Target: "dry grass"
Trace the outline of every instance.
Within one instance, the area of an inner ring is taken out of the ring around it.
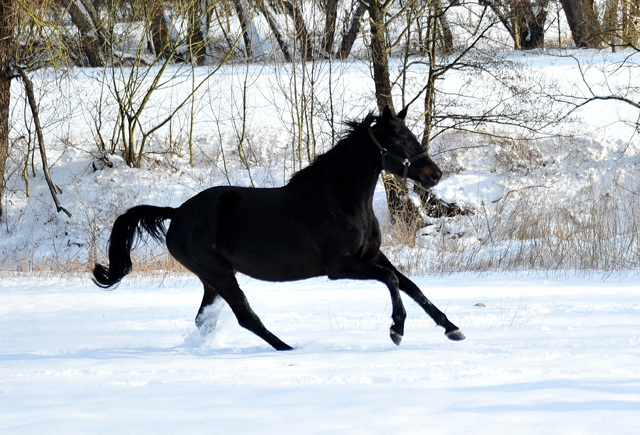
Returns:
[[[490,271],[507,272],[540,271],[563,273],[570,271],[630,271],[640,267],[640,186],[629,188],[629,178],[636,171],[620,157],[613,166],[610,161],[593,162],[583,159],[590,144],[568,137],[554,138],[544,143],[491,138],[480,141],[466,137],[462,140],[450,136],[447,141],[452,149],[464,141],[465,147],[441,156],[442,166],[449,175],[473,170],[479,165],[492,168],[493,173],[506,175],[504,194],[498,199],[476,207],[471,215],[427,220],[428,225],[414,234],[412,229],[396,228],[387,222],[383,222],[384,242],[383,249],[401,270],[411,274],[448,273],[463,271],[481,272]],[[590,169],[601,174],[592,178],[588,177]]]
[[[31,254],[24,253],[5,257],[0,264],[0,274],[6,275],[46,277],[53,276],[81,277],[90,275],[95,264],[94,260],[88,260],[79,258],[49,257],[36,257]],[[133,269],[129,277],[134,278],[157,276],[165,277],[170,276],[186,276],[191,274],[167,252],[159,253],[146,249],[132,252]],[[108,263],[106,257],[98,261]]]
[[[510,272],[530,270],[547,271],[624,271],[640,267],[640,197],[621,188],[603,193],[593,187],[580,195],[581,201],[571,205],[554,203],[554,199],[531,189],[522,194],[505,196],[489,213],[488,221],[480,211],[472,215],[430,220],[430,225],[423,228],[409,228],[399,225],[392,225],[386,218],[381,221],[384,252],[403,272],[416,275],[465,271],[479,272],[492,271]],[[29,252],[18,252],[3,258],[0,267],[3,272],[41,276],[56,275],[77,276],[89,274],[95,262],[79,255],[69,258],[58,256],[39,257]],[[171,257],[164,246],[150,243],[138,247],[132,252],[133,268],[132,277],[180,275],[189,275],[188,271]],[[98,261],[107,262],[102,246],[98,251]]]

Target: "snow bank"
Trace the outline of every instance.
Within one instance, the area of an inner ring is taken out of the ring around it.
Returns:
[[[0,284],[0,432],[15,434],[54,433],[232,434],[321,433],[548,434],[635,434],[640,420],[640,324],[637,277],[553,280],[534,277],[517,279],[495,276],[456,275],[446,278],[419,278],[415,282],[469,337],[463,342],[449,342],[420,309],[405,297],[408,316],[405,338],[398,348],[388,338],[390,307],[388,292],[378,283],[316,280],[272,285],[241,278],[241,284],[255,311],[275,334],[296,348],[290,352],[276,352],[258,338],[239,327],[227,306],[222,310],[217,333],[202,339],[192,323],[203,291],[193,279],[127,280],[116,291],[104,292],[85,280],[3,278]]]

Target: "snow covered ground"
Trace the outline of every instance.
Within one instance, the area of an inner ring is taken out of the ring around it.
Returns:
[[[405,297],[408,319],[404,342],[397,348],[388,337],[390,306],[388,293],[380,283],[316,280],[278,285],[239,278],[254,309],[273,332],[296,349],[290,352],[277,352],[238,325],[227,306],[222,309],[217,332],[202,339],[192,322],[201,298],[200,284],[188,277],[128,279],[112,293],[100,290],[85,277],[81,279],[2,277],[0,289],[0,434],[338,434],[635,434],[640,426],[640,309],[638,276],[566,276],[561,280],[532,276],[458,275],[415,279],[427,295],[468,337],[464,342],[450,342],[418,307]]]

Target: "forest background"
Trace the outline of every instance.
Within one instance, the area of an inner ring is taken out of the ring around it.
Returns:
[[[388,106],[399,109],[410,104],[409,125],[445,172],[445,180],[429,193],[384,174],[374,202],[385,232],[384,249],[402,269],[412,274],[464,271],[621,271],[636,270],[640,260],[638,182],[640,97],[638,83],[640,4],[637,0],[509,0],[499,1],[393,0],[379,1],[215,0],[133,1],[73,0],[1,1],[0,6],[0,139],[1,269],[5,272],[85,273],[95,261],[104,259],[109,229],[117,214],[138,203],[177,206],[195,193],[213,185],[278,186],[338,141],[345,121]],[[139,247],[135,271],[171,273],[181,270],[160,247],[150,244]]]

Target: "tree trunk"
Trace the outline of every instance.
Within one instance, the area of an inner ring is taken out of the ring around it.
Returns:
[[[170,34],[165,15],[164,8],[161,1],[157,0],[145,2],[145,7],[148,21],[150,19],[150,31],[153,48],[157,59],[166,59],[171,53],[170,38]]]
[[[441,4],[440,0],[438,0],[436,4],[438,17],[440,35],[442,43],[442,51],[444,55],[449,54],[453,52],[453,35],[449,21],[446,16],[446,11],[449,9],[444,9]]]
[[[374,78],[375,92],[379,113],[387,106],[393,109],[393,103],[388,65],[388,54],[385,36],[386,27],[385,20],[385,11],[381,3],[377,0],[370,0],[368,8],[370,20],[371,35],[370,52]],[[418,210],[408,196],[408,190],[406,182],[390,173],[383,173],[382,178],[385,189],[387,204],[392,223],[403,225],[407,230],[415,232],[421,225],[421,218]]]
[[[204,0],[196,0],[189,6],[189,32],[188,39],[191,61],[197,65],[203,65],[205,61],[208,32],[207,23],[208,25],[208,2]]]
[[[618,27],[618,21],[617,16],[618,14],[619,0],[607,0],[603,19],[604,35],[603,39],[609,44],[614,52],[616,51],[616,47],[620,42],[620,35]]]
[[[513,27],[517,29],[515,41],[516,49],[527,50],[540,48],[544,48],[544,30],[547,13],[548,0],[512,0],[512,5],[511,7],[513,19]]]
[[[249,59],[252,55],[253,48],[252,45],[252,36],[254,36],[250,34],[250,24],[251,26],[250,18],[247,14],[243,0],[235,0],[234,5],[237,13],[241,28],[245,49],[245,56]]]
[[[13,74],[11,65],[13,60],[14,51],[13,34],[15,26],[15,11],[13,7],[13,0],[0,0],[0,219],[3,213],[2,204],[2,197],[5,185],[4,178],[9,146],[9,127],[10,87]]]
[[[380,114],[386,105],[393,109],[393,105],[388,64],[387,50],[385,38],[385,12],[379,0],[371,0],[368,7],[370,19],[371,35],[370,47],[375,89],[375,95]]]
[[[284,0],[282,4],[291,18],[294,20],[295,32],[296,33],[295,37],[300,43],[302,55],[301,58],[305,60],[311,60],[313,56],[313,52],[310,38],[305,25],[302,13],[299,8],[298,5],[286,0]]]
[[[322,42],[321,48],[325,56],[330,57],[333,53],[333,48],[335,36],[335,29],[337,14],[338,0],[327,0],[325,12],[325,27]]]
[[[429,12],[426,23],[424,44],[426,51],[428,63],[428,71],[424,80],[425,82],[424,93],[425,91],[423,115],[424,113],[424,127],[421,144],[426,151],[430,152],[430,143],[435,114],[436,78],[437,68],[436,59],[437,61],[436,53],[438,34],[438,23],[441,22],[441,11],[436,8],[432,8]]]
[[[576,46],[587,48],[596,48],[600,47],[603,37],[601,29],[594,7],[594,0],[560,0],[564,11]]]
[[[621,13],[621,23],[619,35],[622,45],[630,45],[637,48],[640,25],[640,0],[623,0],[620,5]]]
[[[348,57],[354,44],[360,29],[360,22],[365,10],[363,3],[358,0],[356,0],[356,4],[351,14],[349,22],[349,26],[346,30],[343,35],[341,46],[336,54],[336,58],[342,60]]]
[[[544,48],[544,31],[547,14],[547,8],[549,0],[508,0],[508,12],[503,11],[500,5],[495,2],[487,3],[498,17],[514,41],[514,48],[518,50],[527,50],[539,48]]]
[[[283,54],[283,56],[286,62],[291,62],[291,53],[289,47],[282,34],[277,23],[267,5],[266,5],[264,0],[258,0],[258,5],[262,13],[267,21],[271,31],[275,38]]]
[[[82,50],[90,67],[100,67],[104,65],[103,46],[105,41],[96,25],[96,19],[92,14],[92,8],[88,5],[83,4],[82,0],[56,0],[59,5],[64,8],[69,13],[72,22],[77,28],[80,34],[80,39]]]

